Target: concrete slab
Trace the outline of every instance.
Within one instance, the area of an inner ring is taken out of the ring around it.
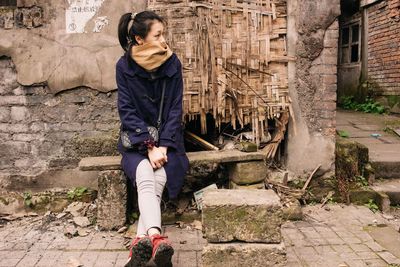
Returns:
[[[398,179],[393,179],[381,181],[376,182],[371,188],[376,191],[386,193],[389,197],[392,205],[399,205],[400,203],[400,178]]]
[[[280,227],[283,222],[283,212],[279,197],[274,191],[270,190],[236,189],[214,189],[204,192],[203,199],[202,220],[204,237],[210,242],[221,242],[238,241],[268,243],[281,243],[281,231]]]
[[[378,226],[369,226],[364,229],[372,236],[374,240],[386,248],[391,253],[398,258],[400,258],[400,250],[398,249],[400,245],[400,233],[391,227],[387,226],[380,227]],[[400,260],[396,258],[396,262],[392,262],[388,264],[400,264]]]
[[[395,161],[371,161],[371,164],[374,169],[376,178],[381,179],[391,179],[399,177],[400,171],[400,166],[399,162]],[[390,155],[385,155],[385,157],[383,160],[387,159],[388,160],[392,160],[391,159]]]
[[[266,153],[262,151],[252,152],[244,152],[237,150],[226,150],[222,151],[211,151],[189,152],[186,153],[188,157],[191,164],[199,164],[206,163],[204,164],[217,163],[238,162],[245,161],[249,161],[264,160],[266,157]],[[95,170],[104,170],[121,169],[121,156],[103,156],[101,157],[90,157],[84,158],[80,161],[79,165],[79,169],[84,171]]]

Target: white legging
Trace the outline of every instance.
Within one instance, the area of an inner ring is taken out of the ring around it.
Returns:
[[[167,179],[166,173],[164,167],[154,170],[148,159],[144,159],[137,165],[136,176],[136,181],[138,196],[139,209],[140,213],[136,236],[147,234],[147,230],[153,227],[158,228],[162,233],[161,224],[161,210],[160,206],[162,195]]]

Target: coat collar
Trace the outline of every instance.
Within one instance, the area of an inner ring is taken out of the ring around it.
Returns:
[[[146,78],[150,79],[151,75],[144,68],[139,65],[129,56],[128,52],[124,52],[126,53],[122,56],[125,57],[126,65],[125,63],[124,73],[125,73],[131,76],[137,75]],[[178,68],[177,60],[177,56],[174,52],[171,57],[166,60],[159,68],[156,72],[156,75],[160,75],[160,77],[165,76],[171,77],[177,72]]]

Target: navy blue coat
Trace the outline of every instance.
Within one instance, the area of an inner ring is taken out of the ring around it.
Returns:
[[[139,144],[151,137],[146,127],[149,125],[155,126],[159,112],[159,102],[161,98],[161,85],[162,79],[166,79],[163,113],[159,136],[159,146],[168,146],[167,153],[168,161],[163,165],[167,175],[167,184],[168,194],[170,199],[176,198],[182,187],[185,175],[189,167],[189,162],[185,150],[184,143],[182,117],[183,80],[182,75],[182,64],[175,53],[162,64],[155,73],[159,78],[155,80],[151,80],[151,75],[131,58],[126,52],[116,63],[116,79],[118,90],[118,110],[123,130],[128,130],[130,141],[134,144]],[[119,139],[118,146],[118,150],[122,154],[121,165],[125,173],[130,179],[135,187],[136,185],[136,170],[139,162],[147,157],[147,153],[124,150]]]

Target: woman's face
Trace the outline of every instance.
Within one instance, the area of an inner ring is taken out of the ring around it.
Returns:
[[[150,30],[145,39],[142,38],[138,36],[135,36],[136,39],[139,45],[141,45],[152,41],[156,41],[165,42],[165,39],[163,35],[164,33],[164,25],[160,22],[157,20],[155,20],[152,25]]]

